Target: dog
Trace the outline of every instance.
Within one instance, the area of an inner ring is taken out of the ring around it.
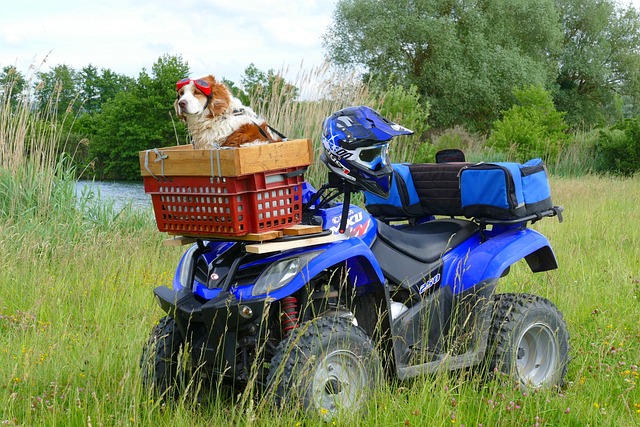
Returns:
[[[251,108],[243,105],[240,100],[234,97],[228,87],[223,83],[217,81],[213,75],[193,80],[188,78],[180,80],[176,84],[177,98],[174,105],[177,116],[186,123],[191,136],[194,149],[209,149],[223,147],[238,147],[264,144],[283,141],[283,136],[268,126],[264,119],[260,118]]]

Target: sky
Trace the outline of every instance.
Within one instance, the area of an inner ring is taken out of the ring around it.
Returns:
[[[261,71],[273,70],[294,76],[298,73],[322,65],[324,54],[321,38],[330,24],[336,0],[55,0],[4,0],[0,9],[0,69],[11,64],[26,75],[33,70],[46,72],[54,65],[65,64],[79,71],[89,64],[136,78],[144,67],[149,73],[153,65],[163,54],[179,55],[189,64],[192,78],[210,74],[239,83],[245,69],[252,63]]]
[[[29,76],[29,70],[48,71],[52,65],[65,64],[77,70],[90,64],[100,69],[104,68],[136,78],[143,68],[150,72],[152,66],[163,54],[180,55],[189,64],[193,78],[211,74],[238,83],[248,65],[252,63],[261,71],[275,70],[290,78],[301,72],[322,65],[324,52],[321,37],[331,23],[336,0],[49,0],[3,0],[0,9],[0,68],[11,64]],[[640,10],[640,0],[620,0],[620,4],[632,4]]]

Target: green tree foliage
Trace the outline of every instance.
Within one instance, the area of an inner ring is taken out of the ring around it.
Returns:
[[[99,71],[95,66],[89,65],[81,69],[77,76],[77,89],[80,95],[81,105],[80,110],[84,113],[95,113],[100,112],[102,105],[110,99],[114,98],[117,93],[130,89],[136,81],[128,76],[115,73],[108,69],[102,69]]]
[[[633,8],[625,8],[614,0],[556,0],[563,25],[564,38],[562,47],[557,58],[558,69],[556,103],[559,109],[568,112],[567,119],[572,124],[588,126],[601,125],[617,117],[619,108],[616,102],[618,96],[623,95],[627,101],[637,106],[640,99],[640,23],[638,12]]]
[[[391,153],[394,161],[410,161],[414,158],[419,146],[423,135],[429,128],[428,122],[429,112],[429,106],[428,102],[422,102],[417,87],[412,85],[408,89],[403,86],[398,84],[390,83],[391,84],[379,85],[371,92],[374,98],[370,104],[376,106],[379,112],[385,117],[414,131],[414,136],[409,139],[405,137],[400,144],[393,143],[393,149]]]
[[[626,119],[615,125],[612,129],[601,130],[599,137],[595,144],[596,158],[596,169],[600,172],[629,176],[640,170],[640,118],[636,117],[631,119]]]
[[[337,4],[333,24],[323,38],[330,59],[341,65],[364,65],[372,75],[395,75],[399,83],[416,86],[420,95],[430,102],[433,122],[438,127],[461,123],[474,127],[486,127],[498,116],[499,111],[512,104],[512,88],[518,85],[543,84],[553,77],[553,70],[545,59],[553,52],[561,39],[561,28],[553,0],[542,0],[534,2],[527,0],[430,0],[400,0],[391,2],[379,0],[340,0]]]
[[[281,104],[296,99],[299,94],[299,89],[293,85],[286,82],[283,76],[271,69],[266,72],[259,70],[252,62],[245,70],[241,79],[242,91],[237,91],[236,95],[244,105],[250,106],[257,111],[265,114],[271,108],[276,108],[279,106],[272,103]]]
[[[565,113],[556,111],[551,94],[540,86],[529,86],[522,89],[516,89],[513,93],[518,102],[508,110],[503,112],[503,118],[494,123],[493,131],[487,141],[487,145],[494,148],[499,152],[506,153],[509,159],[522,162],[535,157],[543,157],[548,163],[556,160],[560,148],[567,140],[567,126],[564,120]]]
[[[431,121],[438,128],[461,124],[472,130],[486,130],[499,114],[513,103],[512,88],[534,84],[553,89],[554,100],[559,110],[568,112],[567,121],[572,127],[603,125],[640,112],[640,17],[638,11],[616,0],[420,0],[338,0],[333,24],[323,38],[329,59],[341,66],[363,66],[370,77],[395,75],[396,82],[406,86],[415,85],[422,99],[431,103]]]
[[[67,112],[72,110],[74,105],[78,105],[78,92],[76,83],[78,78],[78,72],[66,64],[57,65],[47,72],[42,72],[38,73],[38,80],[36,94],[38,108],[44,111],[50,105],[56,107],[59,113],[57,117],[63,117]]]
[[[92,160],[96,176],[105,179],[118,179],[133,180],[139,178],[138,152],[143,150],[174,145],[179,141],[184,143],[186,136],[184,125],[175,119],[173,104],[175,97],[175,82],[189,75],[189,65],[178,56],[164,55],[153,65],[150,76],[144,69],[140,74],[134,86],[128,91],[121,91],[115,97],[104,104],[100,113],[93,116],[87,126],[94,133],[89,142],[89,158]]]
[[[379,112],[384,116],[414,131],[416,135],[421,135],[429,129],[428,121],[429,113],[429,102],[422,102],[417,87],[412,85],[408,88],[398,84],[390,84],[373,90],[373,94],[376,99],[373,105],[378,105]]]
[[[10,103],[12,107],[16,107],[20,100],[22,95],[24,95],[24,91],[27,87],[27,83],[24,75],[13,66],[5,66],[0,73],[0,99]]]

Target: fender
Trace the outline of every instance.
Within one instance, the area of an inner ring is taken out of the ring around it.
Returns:
[[[361,240],[357,238],[349,238],[338,242],[306,248],[306,251],[314,250],[324,250],[324,252],[314,258],[284,287],[268,294],[269,298],[278,300],[290,295],[305,286],[311,278],[315,277],[326,269],[342,262],[347,262],[348,272],[350,280],[358,286],[362,286],[374,283],[379,284],[386,283],[383,274],[368,246]],[[266,297],[265,295],[255,296],[251,295],[251,287],[244,287],[235,289],[236,298],[246,300]]]
[[[555,255],[547,238],[537,231],[527,228],[523,229],[515,228],[497,235],[476,246],[462,245],[457,254],[451,254],[452,258],[448,264],[447,280],[454,285],[454,293],[458,293],[479,283],[499,279],[511,265],[524,258],[528,263],[533,272],[545,271],[557,268],[557,263]]]

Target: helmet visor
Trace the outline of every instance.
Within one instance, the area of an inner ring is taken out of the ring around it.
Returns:
[[[374,172],[382,168],[389,163],[388,156],[388,144],[382,144],[370,147],[363,147],[356,149],[358,158],[358,163]]]

